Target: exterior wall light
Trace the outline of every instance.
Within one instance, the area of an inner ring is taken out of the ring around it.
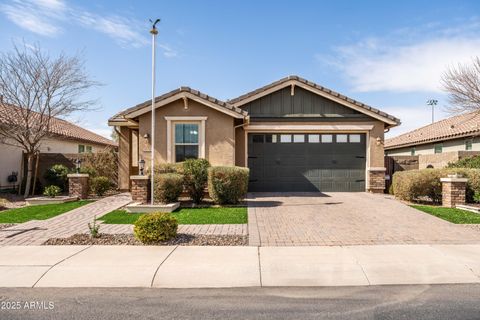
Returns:
[[[79,160],[78,157],[75,161],[76,171],[77,174],[80,173],[81,165],[82,162],[80,158]]]
[[[139,175],[143,176],[144,174],[145,165],[145,161],[146,160],[142,159],[138,162],[139,164]]]

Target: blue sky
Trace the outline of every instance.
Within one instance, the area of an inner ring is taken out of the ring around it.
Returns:
[[[149,99],[151,55],[148,18],[161,18],[158,40],[157,95],[183,85],[190,86],[220,99],[232,98],[288,75],[296,74],[399,117],[404,124],[390,132],[388,137],[430,123],[431,117],[426,101],[433,98],[439,100],[435,119],[449,116],[443,109],[448,105],[447,97],[440,87],[439,78],[446,67],[461,62],[467,62],[480,52],[480,1],[284,1],[280,0],[272,1],[128,1],[4,0],[0,3],[0,51],[10,50],[13,42],[36,43],[53,55],[63,51],[69,54],[83,52],[89,74],[104,85],[89,94],[99,100],[98,110],[76,115],[71,119],[87,128],[107,136],[111,130],[107,127],[107,119],[118,111]]]

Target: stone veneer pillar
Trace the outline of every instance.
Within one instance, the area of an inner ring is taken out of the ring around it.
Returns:
[[[89,192],[89,175],[87,174],[68,174],[67,177],[68,177],[69,189],[69,196],[76,197],[80,199],[84,199],[88,198]]]
[[[131,184],[131,193],[132,199],[133,201],[138,203],[145,204],[148,202],[149,198],[149,180],[149,176],[141,175],[133,175],[135,176],[130,176]]]
[[[369,182],[367,190],[370,192],[375,193],[384,193],[385,185],[385,174],[386,168],[382,167],[370,167],[372,168],[368,168],[368,172],[369,178],[368,182]]]
[[[465,204],[466,185],[467,185],[468,178],[463,178],[457,175],[448,175],[448,177],[440,179],[442,183],[442,206],[452,208],[459,204]]]

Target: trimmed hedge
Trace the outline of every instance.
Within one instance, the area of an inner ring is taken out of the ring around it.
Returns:
[[[139,219],[135,222],[134,227],[134,233],[135,237],[143,243],[147,244],[151,244],[169,240],[177,235],[178,224],[177,220],[168,213],[156,212],[155,213],[145,214],[139,217]]]
[[[443,169],[428,169],[412,170],[396,172],[393,176],[392,187],[394,195],[401,200],[412,201],[418,201],[427,198],[436,203],[440,203],[442,196],[442,185],[439,178],[446,177],[450,174],[458,174],[467,178],[468,178],[466,197],[467,202],[472,202],[475,192],[480,192],[480,169],[456,168],[445,168]]]
[[[210,163],[205,159],[188,159],[183,163],[184,185],[187,192],[194,203],[198,204],[203,200],[204,196],[204,190],[207,184],[208,178],[208,168],[210,167]]]
[[[210,167],[208,170],[208,188],[210,197],[217,203],[222,204],[236,204],[246,196],[248,188],[249,170],[248,168],[240,167],[233,167],[220,166],[216,167]]]
[[[98,196],[102,196],[110,189],[112,185],[109,178],[104,176],[99,176],[97,177],[93,177],[90,181],[90,188],[92,192]]]
[[[167,203],[177,202],[179,197],[183,190],[183,176],[179,174],[175,173],[164,173],[155,175],[154,182],[154,202]]]

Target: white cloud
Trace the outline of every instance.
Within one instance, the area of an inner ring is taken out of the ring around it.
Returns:
[[[480,28],[477,22],[473,21],[464,26],[452,27],[442,30],[435,25],[428,25],[427,29],[435,27],[435,31],[429,30],[422,36],[418,29],[412,36],[412,30],[406,29],[399,31],[385,38],[366,38],[354,44],[335,48],[335,57],[317,56],[319,61],[332,66],[341,71],[355,91],[364,92],[380,91],[401,92],[441,92],[440,80],[441,75],[448,66],[469,61],[480,52],[480,37],[478,32]],[[414,39],[409,42],[405,43],[405,39]]]
[[[141,47],[149,44],[147,24],[135,19],[112,14],[102,15],[92,12],[81,7],[75,7],[69,6],[62,0],[12,0],[8,2],[0,5],[0,10],[11,22],[24,29],[45,36],[53,37],[61,34],[63,30],[62,26],[67,23],[75,24],[87,29],[94,30],[103,34],[109,37],[122,46]],[[178,55],[176,51],[167,44],[158,44],[166,58],[172,58]]]

